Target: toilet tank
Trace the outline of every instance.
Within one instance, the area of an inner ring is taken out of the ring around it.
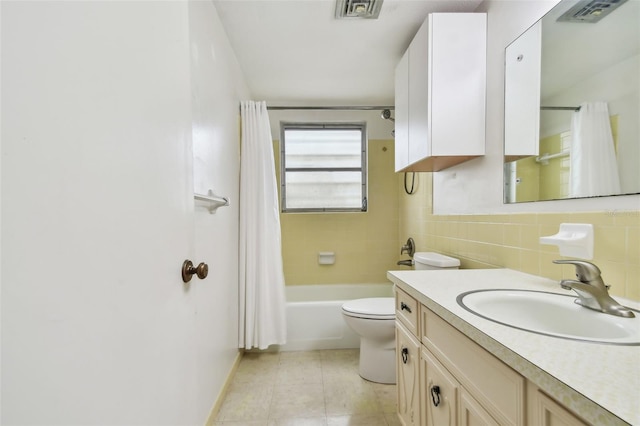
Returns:
[[[414,261],[414,269],[419,270],[429,270],[452,269],[458,269],[460,265],[459,259],[433,252],[416,252],[413,257]]]

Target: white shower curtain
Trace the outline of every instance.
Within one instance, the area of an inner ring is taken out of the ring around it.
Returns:
[[[281,235],[277,189],[270,125],[265,102],[243,101],[241,105],[242,129],[240,195],[239,285],[239,347],[249,349],[253,347],[264,349],[273,344],[284,344],[286,340],[284,276],[282,263],[281,244]]]
[[[585,102],[580,105],[580,110],[573,113],[571,130],[572,134],[570,157],[570,197],[584,197],[610,195],[620,193],[620,184],[617,163],[609,117],[608,106],[606,102]]]

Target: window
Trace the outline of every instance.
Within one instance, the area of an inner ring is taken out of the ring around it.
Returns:
[[[281,204],[283,212],[353,211],[367,211],[366,168],[366,123],[319,123],[315,124],[281,123]]]

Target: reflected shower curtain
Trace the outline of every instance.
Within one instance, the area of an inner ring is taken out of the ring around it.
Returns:
[[[571,130],[572,134],[570,161],[570,197],[578,197],[600,196],[620,193],[620,183],[607,103],[603,102],[585,102],[580,105],[580,110],[573,113]]]
[[[239,274],[239,347],[248,349],[253,348],[265,349],[271,344],[284,344],[286,340],[284,275],[283,270],[281,248],[281,235],[277,188],[270,125],[265,102],[243,101],[241,105],[242,129],[240,195]]]

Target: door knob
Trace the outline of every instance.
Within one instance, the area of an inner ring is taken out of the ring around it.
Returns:
[[[182,271],[182,278],[185,283],[189,282],[194,274],[199,278],[202,279],[206,278],[208,274],[208,265],[202,261],[196,268],[190,260],[185,260],[183,263],[181,273]]]

